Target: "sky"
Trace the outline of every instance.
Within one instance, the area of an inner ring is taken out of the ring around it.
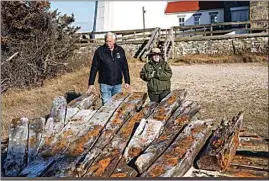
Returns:
[[[58,12],[61,12],[62,16],[64,14],[70,15],[73,13],[75,17],[75,21],[73,25],[75,26],[79,26],[82,28],[78,31],[81,32],[88,32],[92,31],[94,14],[95,2],[96,1],[50,1],[51,5],[51,8],[49,9],[53,10],[58,9]]]

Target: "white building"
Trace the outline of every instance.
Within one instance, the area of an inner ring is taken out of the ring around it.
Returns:
[[[173,1],[175,2],[167,1],[98,1],[96,21],[96,31],[115,31],[120,30],[143,29],[143,13],[142,9],[144,6],[145,12],[145,28],[153,28],[157,27],[164,28],[169,28],[173,26],[195,25],[200,24],[209,24],[219,22],[224,22],[225,18],[225,6],[227,10],[227,5],[225,5],[224,1],[214,1],[210,2],[202,1]],[[230,6],[229,5],[227,15],[231,13],[230,17],[232,17],[227,21],[243,21],[248,20],[248,6],[244,7],[236,7]]]
[[[139,29],[143,29],[143,15],[142,6],[145,10],[145,28],[155,28],[153,27],[169,28],[174,25],[178,25],[178,20],[176,16],[168,16],[164,13],[168,1],[99,1],[98,4],[96,26],[96,31],[107,31],[122,30]]]

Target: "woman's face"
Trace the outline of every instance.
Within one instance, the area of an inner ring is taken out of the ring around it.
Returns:
[[[153,56],[153,61],[155,62],[159,62],[160,58],[160,55],[156,54],[154,55]]]

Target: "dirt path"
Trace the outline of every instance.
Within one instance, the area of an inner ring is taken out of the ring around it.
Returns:
[[[172,82],[172,89],[181,88],[187,89],[188,93],[187,99],[197,101],[201,104],[200,118],[211,118],[219,120],[222,118],[226,118],[230,119],[240,111],[244,110],[244,128],[257,133],[268,138],[268,68],[267,64],[249,63],[247,64],[242,63],[238,64],[216,64],[172,66],[173,73]],[[140,82],[134,85],[135,90],[145,90],[145,83]]]

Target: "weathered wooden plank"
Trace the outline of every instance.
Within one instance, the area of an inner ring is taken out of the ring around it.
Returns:
[[[26,155],[28,136],[28,125],[29,121],[28,118],[24,118],[18,119],[20,118],[16,119],[12,119],[9,130],[9,140],[7,156],[6,162],[4,166],[6,176],[13,176],[11,177],[17,176],[20,172],[26,165]]]
[[[129,97],[129,93],[120,93],[114,96],[113,96],[112,100],[107,103],[98,110],[96,114],[90,119],[87,122],[83,127],[79,126],[80,129],[78,133],[75,137],[71,137],[70,143],[64,151],[63,153],[64,157],[56,162],[46,173],[46,175],[60,174],[60,176],[64,175],[69,176],[74,176],[72,171],[77,162],[87,153],[88,153],[92,146],[100,135],[102,130],[116,110],[121,105],[123,101]],[[77,113],[73,119],[76,119]],[[61,168],[61,171],[57,170]],[[86,118],[83,116],[84,120]],[[66,145],[65,143],[61,145]]]
[[[119,162],[116,168],[113,172],[111,176],[109,177],[118,177],[116,178],[123,177],[135,177],[139,174],[138,173],[133,167],[133,166],[127,164],[127,160],[123,157],[122,157]]]
[[[223,121],[222,121],[220,126],[218,127],[209,141],[209,142],[205,149],[202,153],[200,158],[198,159],[197,164],[197,165],[199,169],[210,170],[220,171],[224,170],[228,167],[232,160],[236,152],[236,150],[239,144],[239,134],[243,119],[243,114],[241,111],[237,116],[233,117],[233,119],[227,122]]]
[[[72,140],[76,139],[76,136],[80,133],[82,129],[82,125],[86,125],[90,122],[89,121],[96,112],[95,110],[80,110],[73,118],[59,133],[55,135],[53,140],[49,143],[46,144],[48,145],[46,148],[41,154],[44,156],[53,156],[57,154],[61,154],[65,152],[65,151],[72,142]]]
[[[53,140],[55,136],[59,131],[63,129],[65,121],[66,112],[67,108],[67,103],[64,97],[62,96],[58,96],[53,100],[51,109],[50,116],[46,121],[43,133],[44,136],[42,137],[40,147],[40,152],[41,152],[49,146],[49,143]]]
[[[240,129],[239,137],[251,137],[256,138],[261,137],[259,135],[255,133],[249,132],[246,130],[242,129],[241,131]]]
[[[52,103],[52,109],[51,107],[50,117],[54,119],[55,122],[59,122],[63,124],[64,124],[65,118],[66,113],[67,105],[66,99],[62,96],[59,96],[55,98]]]
[[[259,170],[268,170],[268,157],[261,158],[257,157],[246,156],[236,155],[235,155],[234,159],[232,160],[231,165],[241,167],[247,168],[251,168]]]
[[[267,171],[263,171],[254,169],[246,168],[242,168],[235,166],[229,166],[227,169],[222,175],[229,177],[240,177],[247,178],[245,177],[252,178],[257,178],[268,179],[268,169]]]
[[[94,152],[89,154],[93,154],[93,153],[97,154],[96,156],[101,153],[101,149],[102,149],[107,145],[124,122],[134,115],[137,110],[143,105],[146,98],[146,93],[142,93],[136,92],[132,94],[128,97],[128,98],[124,100],[120,106],[117,109],[112,117],[106,125],[100,136],[94,146],[95,149],[98,149],[93,151]],[[70,168],[72,169],[72,166],[70,167],[70,163],[65,165],[68,167],[64,167],[64,165],[61,165],[61,174],[65,174],[63,172],[70,173]],[[84,156],[91,150],[89,148],[88,150],[88,151],[83,153],[82,155]],[[88,148],[92,147],[92,145],[89,145]]]
[[[152,163],[162,154],[182,130],[191,120],[194,115],[199,111],[200,107],[197,103],[194,103],[190,101],[187,101],[182,104],[169,119],[166,124],[163,132],[160,137],[153,142],[137,159],[135,162],[135,164],[137,167],[140,174],[141,174],[146,170],[147,170]]]
[[[84,94],[81,96],[71,101],[68,105],[68,107],[75,108],[83,109],[87,109],[94,105],[98,99],[98,96],[92,93],[91,94],[87,95],[89,94]]]
[[[151,144],[153,140],[157,138],[161,133],[165,124],[169,118],[172,114],[186,97],[186,91],[184,90],[177,90],[172,92],[164,99],[161,102],[150,117],[146,119],[142,119],[138,127],[128,145],[124,153],[124,156],[128,163],[129,162],[134,158],[136,158],[145,148]]]
[[[31,119],[29,122],[29,130],[28,147],[28,159],[27,164],[34,160],[34,159],[38,153],[40,144],[41,144],[42,133],[43,133],[45,122],[45,118],[41,117],[42,118]]]
[[[237,149],[237,151],[244,151],[261,152],[268,152],[268,141],[267,141],[261,137],[240,137],[239,140],[239,145]]]
[[[84,170],[88,170],[86,174],[84,175],[87,177],[91,176],[98,177],[109,177],[112,173],[121,158],[123,152],[133,132],[135,125],[139,123],[142,118],[147,118],[154,110],[157,106],[157,103],[149,102],[151,103],[146,104],[144,108],[134,115],[131,119],[126,122],[125,123],[119,131],[118,133],[111,141],[102,151],[99,156],[95,155],[97,156],[94,161],[90,168],[88,169],[89,162],[92,162],[93,159],[88,159],[88,158],[81,163],[78,168],[79,168],[81,174],[79,175],[83,175],[85,174],[81,171]],[[94,154],[90,152],[89,154],[92,158]],[[94,149],[95,153],[97,152]],[[144,101],[145,97],[143,97]]]
[[[51,165],[55,163],[55,158],[51,157],[50,158],[46,158],[38,157],[37,159],[33,161],[24,169],[23,170],[19,175],[21,177],[34,177],[43,176],[43,175]]]
[[[213,178],[214,177],[224,177],[224,178],[228,176],[224,176],[221,172],[215,171],[203,170],[194,168],[193,166],[183,177],[209,177]]]
[[[184,128],[183,132],[179,134],[179,135],[176,139],[171,145],[164,153],[164,154],[160,156],[148,170],[141,175],[143,177],[182,177],[191,167],[196,156],[204,145],[206,141],[209,137],[212,132],[212,127],[205,122],[206,121],[194,121]]]
[[[70,122],[73,117],[79,112],[79,108],[76,107],[74,108],[67,107],[67,109],[65,121],[65,125],[69,124],[67,123]]]
[[[75,140],[74,139],[68,148],[66,154],[70,156],[77,156],[84,152],[87,147],[86,151],[88,152],[91,148],[92,144],[96,141],[104,127],[108,122],[113,114],[114,117],[114,113],[115,111],[129,95],[129,93],[119,93],[113,97],[113,99],[100,108],[97,112],[90,120],[88,125],[84,127],[81,131],[77,136]]]
[[[60,159],[64,155],[68,157],[68,155],[76,154],[78,155],[83,152],[84,148],[84,144],[88,143],[88,138],[92,136],[97,136],[94,131],[94,127],[98,127],[101,131],[101,125],[105,124],[114,112],[115,110],[121,103],[129,94],[127,93],[122,93],[114,96],[113,99],[113,103],[110,105],[104,106],[100,109],[91,117],[93,110],[81,110],[80,113],[76,114],[72,119],[66,126],[65,130],[60,134],[64,137],[60,140],[64,140],[64,143],[60,141],[56,141],[53,145],[51,144],[54,139],[51,132],[53,129],[54,124],[53,119],[48,119],[46,126],[45,124],[45,129],[48,132],[45,132],[44,141],[43,145],[45,149],[42,149],[40,155],[42,157],[50,156],[54,153],[59,153],[49,159],[52,159],[51,164],[43,163],[48,160],[40,159],[35,161],[41,165],[38,172],[31,173],[32,175],[36,174],[35,177],[41,176],[37,174],[45,174],[48,171],[53,168],[54,163]],[[74,133],[67,128],[75,128],[79,127],[79,130],[78,134],[72,134]],[[25,168],[25,170],[32,170],[34,165],[30,165]],[[82,126],[79,124],[79,120],[88,122]],[[81,141],[81,144],[76,144],[74,143]],[[91,113],[85,115],[85,111],[87,114],[87,111]],[[77,123],[77,126],[73,126],[73,125]],[[60,146],[58,149],[56,145]],[[65,150],[61,152],[60,150]],[[58,136],[61,137],[58,133]]]
[[[150,117],[154,117],[157,120],[165,120],[169,118],[171,113],[178,107],[177,103],[180,104],[184,99],[186,95],[186,94],[185,90],[178,90],[173,92],[164,99],[161,102],[151,115]],[[113,172],[111,176],[112,177],[133,177],[137,175],[138,173],[136,169],[135,170],[134,160],[131,162],[124,157],[122,157],[119,163],[116,168]],[[144,128],[145,123],[145,119],[143,119],[140,123],[138,127],[135,132],[135,134],[139,135],[140,130]],[[142,150],[138,149],[134,149],[132,154],[133,158],[135,158],[140,154]],[[145,145],[144,149],[146,147],[145,140],[149,139],[153,139],[146,136],[142,139],[143,143]],[[176,103],[175,108],[172,107],[173,103]],[[175,109],[173,110],[169,110],[169,108]],[[175,97],[179,98],[176,101]],[[166,115],[166,113],[167,112],[170,114]],[[152,143],[151,142],[150,140],[148,144]],[[133,139],[135,135],[131,138]],[[175,95],[175,93],[177,94],[179,95]],[[163,124],[159,124],[159,126],[161,125]],[[126,150],[125,148],[125,152],[126,154]],[[128,147],[130,144],[129,142]]]
[[[98,139],[98,140],[95,145],[95,147],[100,148],[102,148],[109,143],[115,134],[123,124],[135,114],[137,110],[139,110],[144,103],[147,97],[147,94],[143,92],[135,92],[123,102],[119,109],[117,109],[115,113],[103,130],[102,134]]]

